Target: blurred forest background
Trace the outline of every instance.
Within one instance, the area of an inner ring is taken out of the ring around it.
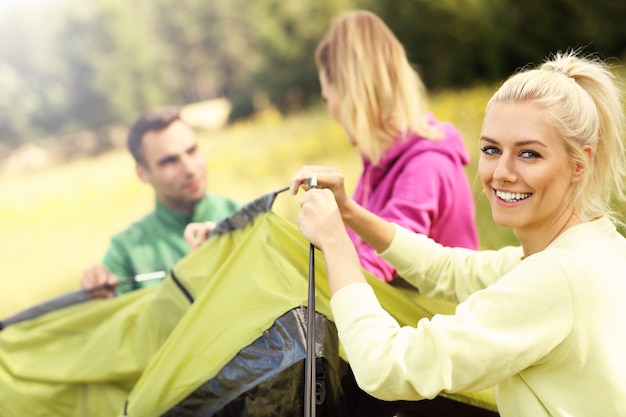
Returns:
[[[225,97],[232,103],[231,121],[272,105],[284,112],[304,109],[319,97],[317,75],[312,58],[314,48],[328,27],[332,17],[345,9],[364,8],[377,12],[397,34],[430,89],[459,88],[500,80],[522,65],[542,59],[550,52],[576,46],[609,57],[623,58],[626,51],[626,3],[622,0],[431,0],[212,0],[23,0],[23,4],[40,4],[37,8],[14,6],[0,16],[0,158],[28,142],[52,149],[58,144],[63,155],[78,153],[97,154],[119,144],[118,126],[125,126],[144,108],[165,104],[183,104]]]
[[[363,8],[378,13],[397,35],[431,92],[431,108],[439,118],[455,123],[462,130],[474,159],[467,172],[475,187],[482,247],[489,248],[516,243],[511,233],[495,226],[475,179],[476,144],[485,103],[499,81],[526,64],[540,61],[550,52],[580,47],[620,64],[626,56],[626,4],[625,0],[290,0],[0,0],[0,262],[5,272],[0,285],[0,317],[36,302],[76,287],[83,268],[101,259],[111,235],[153,208],[152,193],[134,177],[132,161],[123,148],[127,125],[147,107],[175,104],[183,106],[196,121],[209,164],[211,190],[244,201],[283,186],[299,166],[312,163],[338,166],[353,181],[360,170],[360,161],[320,102],[318,78],[313,59],[313,51],[334,17],[344,10]],[[294,198],[282,197],[277,202],[280,213],[293,218],[296,209]]]

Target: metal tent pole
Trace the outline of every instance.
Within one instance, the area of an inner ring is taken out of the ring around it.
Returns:
[[[305,364],[305,384],[304,407],[304,417],[315,417],[316,413],[315,383],[316,373],[315,336],[315,273],[314,254],[315,248],[313,244],[310,244],[309,253],[308,292],[307,317],[307,354]],[[317,188],[317,179],[315,175],[308,179],[308,183],[309,189]]]

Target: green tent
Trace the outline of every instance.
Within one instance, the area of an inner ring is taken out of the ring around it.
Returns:
[[[41,416],[137,417],[160,416],[252,416],[301,415],[305,350],[309,244],[293,224],[269,210],[258,214],[246,216],[226,231],[214,236],[175,266],[161,285],[140,290],[109,300],[93,300],[45,314],[40,317],[8,326],[0,332],[0,417]],[[329,304],[329,294],[322,255],[316,250],[316,336],[317,376],[317,415],[353,415],[353,401],[362,402],[366,408],[378,403],[355,387],[349,368],[337,339]],[[415,290],[393,287],[366,275],[385,308],[403,325],[414,325],[423,317],[453,312],[454,306],[446,302],[422,297]],[[446,395],[433,402],[469,415],[495,415],[496,407],[491,390],[478,392]],[[393,405],[408,410],[420,403],[427,407],[429,400],[415,403],[399,403]]]
[[[10,325],[0,332],[0,417],[72,416],[99,417],[118,415],[127,395],[189,306],[189,302],[180,293],[172,281],[168,280],[156,287],[136,291],[115,299],[105,300],[93,300],[54,311],[35,319]]]

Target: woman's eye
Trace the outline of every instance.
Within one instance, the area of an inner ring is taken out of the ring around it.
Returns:
[[[486,146],[481,148],[481,152],[486,155],[494,155],[499,154],[499,150],[496,148],[492,146]]]
[[[523,158],[534,159],[539,158],[542,156],[540,154],[534,151],[530,150],[525,150],[519,153]]]

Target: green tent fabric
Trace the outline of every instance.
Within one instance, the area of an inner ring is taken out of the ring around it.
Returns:
[[[308,264],[309,244],[292,223],[270,211],[259,215],[244,227],[211,238],[194,252],[181,260],[161,285],[136,291],[111,300],[94,300],[52,312],[33,320],[15,324],[0,331],[0,417],[40,416],[137,417],[160,416],[172,409],[199,386],[215,376],[243,349],[256,340],[287,312],[307,303]],[[446,302],[424,298],[414,290],[395,288],[367,275],[381,302],[401,324],[415,325],[420,318],[454,311],[454,306]],[[332,321],[327,283],[322,255],[316,250],[316,312]],[[497,410],[491,390],[478,392],[450,395],[453,400],[488,410]]]
[[[0,416],[5,417],[108,417],[115,416],[123,406],[126,396],[188,308],[190,304],[171,279],[159,286],[139,290],[111,300],[93,300],[49,313],[33,320],[17,323],[0,331]]]
[[[239,351],[253,342],[271,327],[276,318],[290,310],[307,303],[308,262],[309,244],[294,225],[271,211],[258,216],[247,226],[206,242],[203,246],[176,265],[174,271],[176,277],[187,285],[195,301],[151,362],[129,395],[126,413],[128,417],[162,415],[188,396],[198,386],[217,375]],[[403,325],[415,325],[420,318],[439,313],[453,313],[454,306],[444,301],[428,299],[411,290],[394,288],[371,276],[366,275],[382,303]],[[316,250],[316,311],[333,320],[329,305],[329,293],[322,255]],[[450,395],[455,400],[496,411],[493,394],[489,391]]]

